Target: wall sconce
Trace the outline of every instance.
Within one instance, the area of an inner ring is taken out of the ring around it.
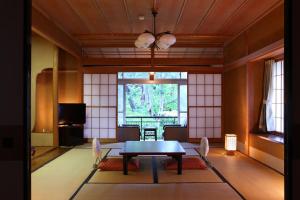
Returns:
[[[155,73],[153,72],[149,72],[149,80],[153,81],[154,79],[154,77]]]
[[[237,135],[235,134],[225,134],[225,148],[227,155],[234,155],[237,148]]]

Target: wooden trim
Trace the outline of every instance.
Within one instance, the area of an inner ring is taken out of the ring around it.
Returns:
[[[58,52],[59,52],[58,48],[55,48],[55,50],[53,60],[53,146],[59,146],[59,141],[58,124]]]
[[[150,65],[151,61],[151,58],[117,58],[119,59],[113,58],[83,58],[82,62],[83,66],[145,66]],[[192,66],[211,65],[223,65],[223,58],[155,58],[152,63],[156,66]]]
[[[284,39],[281,39],[254,52],[237,60],[232,62],[228,64],[225,64],[224,69],[225,72],[229,71],[244,65],[248,62],[253,62],[262,59],[264,59],[276,56],[278,55],[282,55],[284,52]]]
[[[32,21],[31,30],[37,34],[43,37],[71,54],[76,57],[79,58],[81,57],[81,48],[79,44],[71,38],[71,37],[55,24],[52,22],[44,15],[34,7],[32,7],[32,12],[31,10],[32,17]]]
[[[74,35],[81,43],[83,47],[99,47],[97,48],[106,47],[114,47],[118,48],[127,47],[135,47],[134,42],[137,38],[139,34],[116,33],[112,34],[94,34],[78,35]],[[223,35],[219,36],[211,35],[207,35],[187,34],[176,34],[176,43],[171,47],[195,47],[193,48],[200,47],[224,47],[224,42],[231,37]]]
[[[180,72],[201,73],[222,73],[223,71],[223,67],[219,67],[199,66],[181,66],[183,67],[175,66],[158,66],[153,68],[150,66],[137,66],[133,67],[127,66],[117,66],[113,67],[109,66],[92,66],[88,67],[82,67],[82,72],[85,73],[107,73],[128,72],[148,72],[152,71],[155,72]]]
[[[209,142],[212,143],[224,143],[224,138],[208,138]],[[188,142],[193,143],[198,143],[199,144],[201,140],[201,138],[188,138]]]

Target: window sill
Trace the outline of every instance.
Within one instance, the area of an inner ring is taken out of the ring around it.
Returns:
[[[284,136],[272,134],[264,133],[253,133],[251,134],[255,135],[260,138],[265,140],[269,140],[268,141],[280,144],[284,144]]]

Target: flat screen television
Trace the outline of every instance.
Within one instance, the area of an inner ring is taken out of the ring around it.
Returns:
[[[61,125],[83,124],[84,124],[86,120],[86,105],[83,103],[60,103],[59,105],[58,112],[59,116],[58,119],[58,123]]]

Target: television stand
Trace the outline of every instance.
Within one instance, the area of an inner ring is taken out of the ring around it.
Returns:
[[[83,132],[83,125],[77,125],[73,124],[75,125],[60,125],[59,128],[59,145],[62,146],[72,146],[81,145],[84,143]]]

